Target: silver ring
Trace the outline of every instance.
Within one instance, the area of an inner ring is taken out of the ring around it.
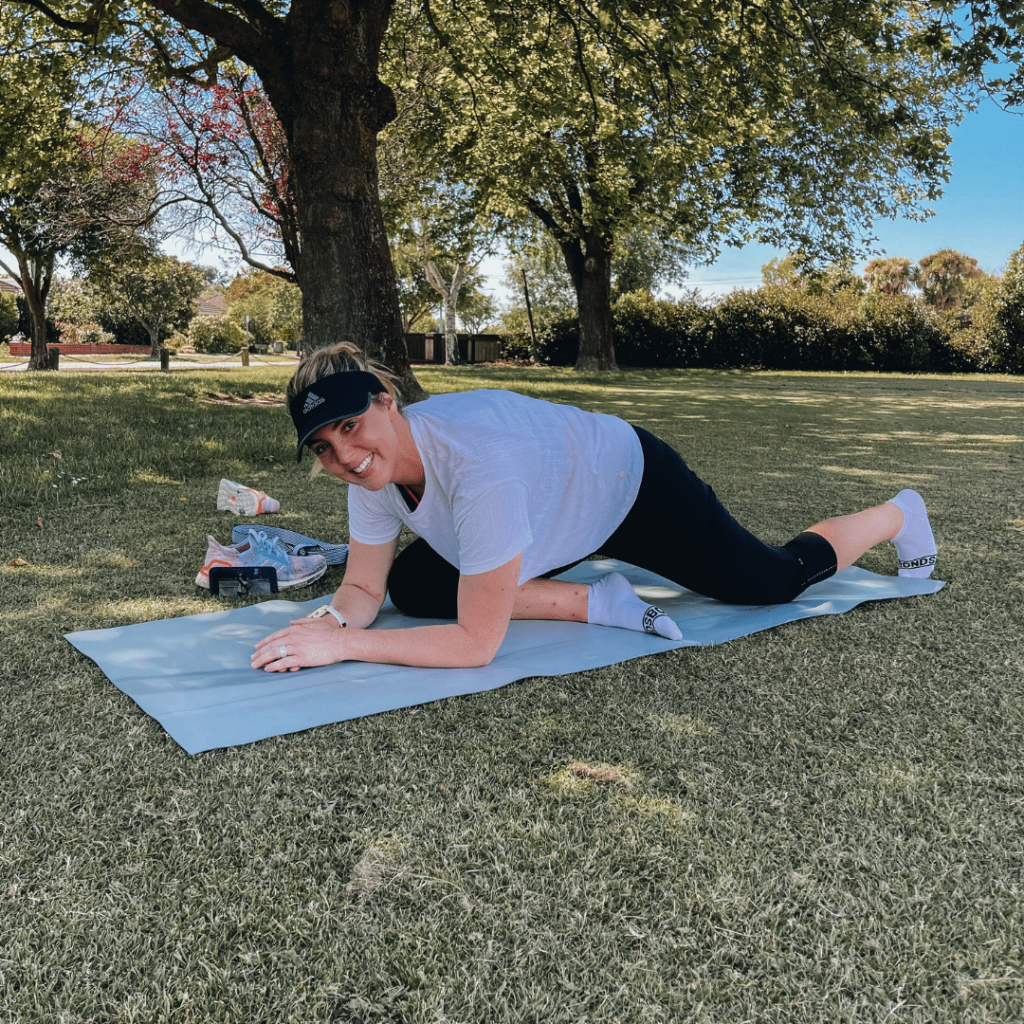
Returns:
[[[287,657],[287,650],[286,645],[279,645],[279,654],[282,659]]]

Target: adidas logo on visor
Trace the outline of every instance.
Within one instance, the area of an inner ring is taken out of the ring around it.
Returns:
[[[307,396],[305,404],[302,411],[303,415],[307,415],[315,408],[326,400],[318,396],[311,392]]]

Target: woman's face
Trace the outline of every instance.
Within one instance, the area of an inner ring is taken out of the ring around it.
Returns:
[[[327,425],[314,433],[307,444],[327,472],[344,481],[373,490],[379,490],[394,479],[400,464],[401,450],[394,420],[401,416],[393,399],[384,393],[363,414]]]

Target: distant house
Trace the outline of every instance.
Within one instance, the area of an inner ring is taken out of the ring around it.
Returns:
[[[0,292],[9,293],[20,294],[21,289],[13,282],[7,279],[0,279]]]
[[[228,310],[228,306],[223,295],[216,295],[201,299],[198,301],[197,316],[220,316],[226,314]]]

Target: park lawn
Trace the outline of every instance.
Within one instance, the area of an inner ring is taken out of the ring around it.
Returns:
[[[883,500],[909,484],[928,498],[940,547],[941,593],[796,623],[713,648],[687,649],[571,676],[517,682],[506,688],[190,757],[61,637],[66,632],[210,610],[210,599],[192,585],[210,532],[228,542],[235,518],[214,508],[221,476],[260,486],[283,503],[271,522],[333,541],[347,538],[342,488],[294,463],[291,421],[275,400],[288,369],[170,374],[126,373],[0,375],[0,701],[0,1022],[557,1022],[1007,1022],[1024,1016],[1024,381],[1007,378],[672,371],[582,377],[569,371],[482,367],[418,370],[428,391],[501,386],[626,417],[673,442],[743,523],[778,543],[818,519]],[[895,571],[892,549],[870,553],[860,564],[885,574]],[[327,594],[339,580],[331,574],[298,596]]]

